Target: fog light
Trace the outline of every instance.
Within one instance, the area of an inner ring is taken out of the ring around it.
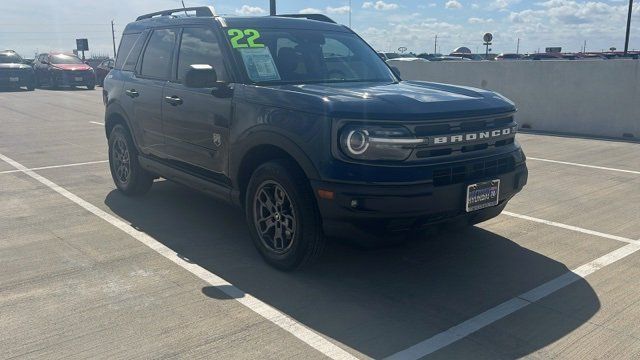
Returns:
[[[353,208],[357,208],[359,207],[359,203],[358,200],[354,199],[352,201],[351,199],[350,206]]]

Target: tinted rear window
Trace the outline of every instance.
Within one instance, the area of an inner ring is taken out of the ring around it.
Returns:
[[[140,33],[135,34],[129,34],[123,35],[117,55],[115,66],[116,69],[121,69],[127,71],[131,71],[135,68],[136,64],[138,58],[143,45],[143,38]]]

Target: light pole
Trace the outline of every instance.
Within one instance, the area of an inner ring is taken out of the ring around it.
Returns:
[[[270,14],[271,16],[275,16],[276,14],[276,0],[270,0]]]
[[[349,28],[352,28],[352,0],[349,0]]]
[[[630,28],[632,13],[633,4],[633,0],[629,0],[628,14],[626,32],[625,42],[624,51],[624,56],[627,56],[630,33]]]

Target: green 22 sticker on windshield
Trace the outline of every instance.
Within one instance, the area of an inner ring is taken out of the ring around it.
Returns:
[[[260,34],[257,30],[251,29],[243,29],[245,30],[237,29],[229,29],[227,34],[231,37],[230,40],[233,48],[261,48],[266,45],[259,43],[255,42],[260,38]]]

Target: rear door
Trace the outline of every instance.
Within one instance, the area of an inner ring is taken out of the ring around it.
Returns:
[[[160,156],[163,154],[164,138],[162,131],[162,114],[163,90],[171,75],[171,67],[174,49],[179,32],[179,28],[162,28],[153,30],[150,35],[140,59],[137,64],[135,74],[129,78],[125,84],[125,95],[131,98],[131,115],[139,128],[139,144],[143,152]]]
[[[192,64],[207,64],[214,67],[221,87],[226,87],[229,79],[218,36],[218,30],[211,26],[203,26],[183,28],[177,55],[175,75],[173,81],[169,82],[164,89],[162,108],[163,116],[163,128],[166,138],[166,147],[168,156],[186,166],[194,166],[211,171],[219,175],[227,175],[228,153],[228,141],[231,110],[231,91],[217,91],[213,88],[194,89],[185,87],[183,83],[186,71]]]

